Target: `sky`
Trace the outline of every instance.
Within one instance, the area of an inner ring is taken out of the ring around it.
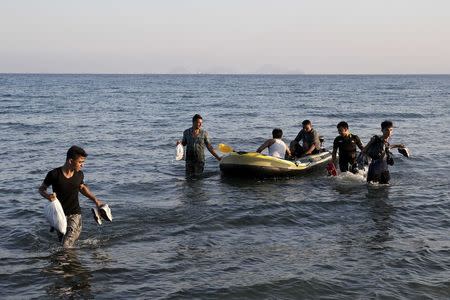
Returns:
[[[50,0],[0,0],[0,73],[215,73],[334,74],[450,74],[450,1],[446,0],[268,0],[81,0],[72,1]]]

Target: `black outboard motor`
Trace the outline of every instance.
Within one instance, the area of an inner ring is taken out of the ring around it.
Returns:
[[[320,146],[320,152],[325,152],[326,150],[324,146],[324,138],[323,136],[319,136]]]

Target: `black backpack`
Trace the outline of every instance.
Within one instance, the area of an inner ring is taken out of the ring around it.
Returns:
[[[375,135],[372,139],[371,145],[370,146],[366,151],[367,156],[371,157],[370,158],[375,160],[380,159],[385,156],[385,145],[383,141],[379,136]]]

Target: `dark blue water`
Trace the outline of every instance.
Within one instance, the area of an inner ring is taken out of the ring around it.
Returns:
[[[1,133],[0,214],[0,287],[2,298],[49,298],[250,299],[350,299],[354,298],[443,299],[450,295],[450,203],[449,199],[450,135],[449,122],[450,76],[247,76],[89,75],[0,75],[0,127]],[[183,163],[174,161],[175,142],[190,125],[194,113],[201,113],[213,144],[226,143],[239,150],[254,151],[270,134],[273,127],[282,127],[286,141],[292,140],[299,131],[301,120],[310,119],[329,147],[337,134],[335,126],[341,120],[347,120],[352,132],[359,135],[365,144],[378,131],[381,121],[389,118],[396,125],[391,143],[406,143],[413,155],[408,159],[396,154],[390,186],[367,186],[362,178],[345,174],[335,178],[328,178],[323,171],[302,177],[259,180],[222,178],[216,161],[207,153],[206,176],[197,180],[185,180]],[[95,194],[112,207],[114,222],[97,226],[90,214],[91,202],[81,196],[83,231],[75,250],[62,251],[43,216],[44,201],[36,191],[49,170],[63,164],[66,151],[73,143],[84,147],[89,154],[85,169],[85,180]]]

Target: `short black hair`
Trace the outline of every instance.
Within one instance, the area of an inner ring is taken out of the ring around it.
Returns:
[[[282,138],[283,134],[283,133],[282,129],[278,128],[274,128],[276,129],[273,129],[272,134],[273,138]]]
[[[338,123],[337,126],[338,129],[342,127],[343,128],[348,129],[349,127],[347,122],[343,121],[342,121]]]
[[[308,125],[312,124],[311,123],[311,121],[309,120],[304,120],[302,123],[303,126]]]
[[[386,120],[382,122],[381,125],[381,129],[384,130],[384,129],[393,127],[393,122],[388,120]]]
[[[67,159],[76,159],[79,157],[87,157],[88,155],[84,149],[78,146],[74,145],[72,146],[71,146],[67,152],[66,160]]]
[[[193,117],[192,121],[194,122],[199,119],[202,119],[203,120],[202,116],[199,114],[195,114]]]

